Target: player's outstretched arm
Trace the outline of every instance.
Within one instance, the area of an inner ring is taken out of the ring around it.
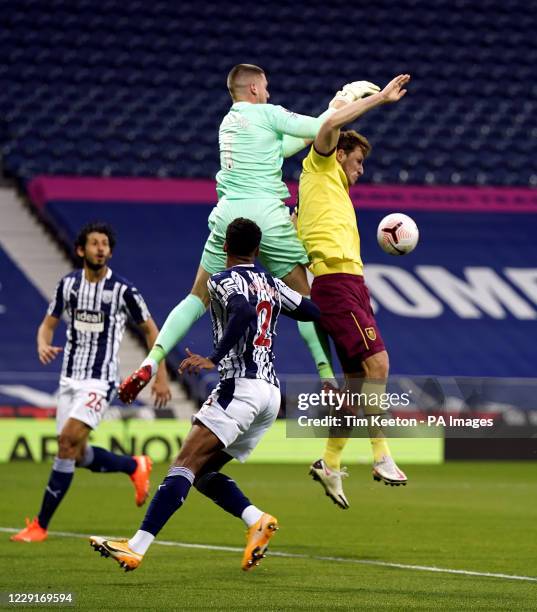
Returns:
[[[164,408],[171,398],[171,393],[166,367],[165,360],[162,360],[158,367],[154,382],[151,388],[151,393],[154,399],[156,408]],[[145,338],[148,349],[152,348],[158,335],[158,329],[152,317],[144,322],[139,326]]]
[[[297,321],[307,322],[310,321],[317,321],[320,319],[321,313],[317,305],[312,300],[302,296],[300,303],[293,309],[286,308],[282,306],[282,314]]]
[[[307,139],[300,138],[284,134],[282,144],[283,155],[286,159],[292,156],[301,151],[308,146],[313,143],[313,138]]]
[[[368,81],[354,81],[343,86],[342,90],[338,91],[329,104],[329,108],[341,108],[347,104],[374,94],[380,92],[380,87]]]
[[[396,77],[388,83],[382,91],[368,96],[346,105],[335,112],[324,122],[316,137],[314,145],[317,151],[322,154],[327,154],[334,150],[338,141],[340,129],[347,124],[354,121],[370,110],[376,107],[384,104],[396,102],[402,98],[408,91],[404,88],[410,80],[410,75],[403,74]]]
[[[298,321],[319,321],[321,314],[320,309],[312,300],[304,297],[299,293],[291,288],[279,279],[274,279],[279,289],[281,298],[281,314]]]
[[[37,350],[39,359],[42,364],[46,365],[53,361],[58,354],[62,352],[62,347],[53,346],[52,343],[54,332],[59,322],[59,319],[53,316],[47,314],[44,318],[38,329],[37,336]]]

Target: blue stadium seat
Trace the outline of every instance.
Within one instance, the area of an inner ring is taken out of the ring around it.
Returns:
[[[218,3],[135,2],[70,0],[7,0],[4,4],[5,29],[0,51],[9,60],[0,64],[0,110],[9,123],[8,137],[24,157],[9,160],[16,175],[19,165],[49,174],[58,167],[54,158],[41,157],[41,149],[50,149],[50,140],[62,138],[76,144],[65,152],[78,159],[66,160],[65,168],[86,167],[89,151],[96,156],[97,167],[106,168],[112,160],[127,175],[137,168],[126,158],[120,159],[123,147],[75,146],[109,136],[132,143],[142,158],[149,142],[159,143],[150,165],[143,164],[144,175],[153,168],[170,176],[208,176],[218,164],[217,125],[229,106],[225,83],[226,73],[233,64],[243,60],[262,63],[271,81],[272,101],[302,113],[319,114],[336,89],[349,80],[364,78],[383,84],[399,70],[413,73],[410,96],[399,106],[374,112],[359,124],[381,151],[395,154],[396,171],[385,172],[377,153],[369,163],[377,177],[367,173],[361,180],[373,182],[381,175],[400,183],[410,180],[398,172],[404,165],[418,177],[434,176],[451,183],[464,158],[476,172],[489,172],[488,152],[516,152],[510,164],[498,166],[489,178],[494,185],[527,185],[532,173],[519,172],[521,156],[533,160],[537,152],[537,139],[527,137],[534,123],[537,88],[532,82],[537,56],[534,28],[536,13],[533,4],[513,0],[507,5],[496,0],[458,3],[456,11],[448,0],[437,2],[433,8],[418,0],[405,0],[396,12],[390,0],[350,8],[339,4],[307,3],[298,13],[293,6],[273,0],[252,5],[241,0],[230,5]],[[206,145],[198,154],[185,155],[180,164],[170,152],[172,144],[197,144],[201,137]],[[301,163],[295,159],[285,165],[285,177],[296,177]],[[445,172],[438,174],[438,157],[456,151],[445,162]],[[355,40],[355,54],[348,54],[348,40]],[[417,155],[406,164],[409,145]],[[241,18],[241,36],[236,33],[236,20]],[[331,41],[320,48],[319,41]],[[44,146],[34,146],[37,138]]]
[[[9,373],[9,385],[30,385],[51,395],[57,388],[61,360],[57,360],[48,366],[44,372],[34,348],[36,331],[46,311],[47,304],[44,298],[4,250],[0,246],[0,267],[2,271],[2,284],[0,288],[0,298],[2,325],[2,351],[0,355],[0,372]],[[58,343],[64,342],[65,335],[62,327],[55,336]],[[22,399],[15,403],[25,403]]]

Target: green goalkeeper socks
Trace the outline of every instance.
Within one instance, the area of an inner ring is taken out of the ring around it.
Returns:
[[[166,357],[166,353],[162,347],[156,344],[155,344],[142,364],[142,367],[147,364],[151,365],[152,369],[152,374],[155,375],[159,365],[162,360]]]
[[[181,301],[169,314],[159,333],[155,342],[154,348],[150,352],[149,357],[160,363],[164,358],[186,334],[192,326],[205,312],[206,308],[201,299],[190,293],[186,298]]]
[[[331,357],[329,344],[327,334],[312,322],[298,322],[298,329],[301,336],[307,345],[316,365],[319,375],[322,380],[331,379],[335,379],[331,363]]]

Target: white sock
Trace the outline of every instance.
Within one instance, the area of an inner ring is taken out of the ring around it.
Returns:
[[[243,520],[247,527],[250,527],[256,523],[261,517],[264,513],[254,505],[249,505],[251,506],[246,507],[241,515],[241,519]]]
[[[147,366],[145,365],[149,365],[151,368],[151,372],[152,376],[155,376],[157,372],[158,368],[158,366],[157,362],[153,359],[149,357],[146,357],[141,364],[141,368]]]
[[[155,536],[148,532],[142,530],[138,530],[134,536],[128,541],[128,545],[131,550],[137,554],[144,555],[152,543],[155,538]]]

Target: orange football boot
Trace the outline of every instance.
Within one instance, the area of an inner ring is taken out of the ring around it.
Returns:
[[[143,555],[138,554],[131,550],[128,545],[128,540],[108,540],[102,537],[96,536],[90,536],[89,541],[91,546],[104,557],[110,557],[117,561],[121,568],[127,571],[133,571],[139,566],[143,559]]]
[[[137,466],[136,470],[129,476],[135,487],[135,501],[137,506],[142,506],[145,502],[149,495],[150,481],[150,476],[152,468],[152,459],[146,455],[141,456],[134,456]]]
[[[278,529],[278,522],[276,518],[266,513],[264,513],[257,522],[248,529],[246,533],[246,537],[247,543],[244,552],[241,566],[244,571],[248,571],[259,565],[259,563],[265,556],[269,541]]]
[[[29,543],[34,542],[41,542],[47,539],[48,535],[48,531],[39,525],[37,517],[30,522],[29,518],[25,519],[26,523],[26,527],[16,534],[12,535],[10,538],[11,541],[20,542],[25,542]]]

